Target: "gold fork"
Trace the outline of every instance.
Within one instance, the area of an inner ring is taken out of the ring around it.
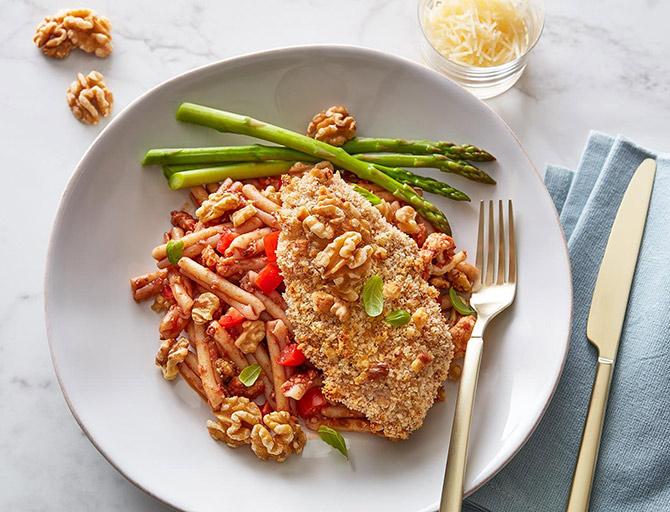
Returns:
[[[517,275],[514,222],[512,201],[508,200],[507,238],[505,235],[505,227],[503,201],[498,201],[498,224],[497,244],[494,221],[494,205],[492,200],[488,204],[488,229],[486,229],[484,201],[480,201],[478,236],[476,256],[476,266],[479,271],[479,276],[473,287],[473,292],[470,302],[477,314],[477,319],[470,339],[467,345],[456,404],[439,512],[454,512],[462,510],[463,488],[466,464],[469,433],[483,346],[483,336],[489,321],[512,304],[515,296]],[[487,241],[485,244],[485,231],[487,231]]]

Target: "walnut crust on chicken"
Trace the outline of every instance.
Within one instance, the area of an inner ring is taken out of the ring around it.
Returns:
[[[319,164],[300,177],[284,176],[281,191],[283,205],[279,213],[281,232],[277,254],[277,262],[283,274],[286,287],[287,314],[294,328],[295,339],[309,360],[324,373],[323,392],[327,399],[364,414],[372,424],[373,429],[392,439],[404,439],[421,426],[428,410],[434,402],[439,388],[446,379],[454,351],[447,323],[436,300],[439,292],[422,278],[424,267],[417,244],[408,236],[387,222],[377,209],[350,187],[340,176],[327,166]],[[345,267],[328,276],[333,269],[332,260],[324,269],[323,254],[341,236],[356,230],[361,234],[353,268]],[[375,274],[383,278],[385,295],[383,314],[373,318],[365,313],[359,297],[365,280]],[[403,308],[412,315],[412,322],[396,328],[383,320],[387,313]],[[327,214],[323,204],[337,207],[338,212]],[[358,261],[368,256],[364,264]],[[319,230],[312,229],[318,222]]]

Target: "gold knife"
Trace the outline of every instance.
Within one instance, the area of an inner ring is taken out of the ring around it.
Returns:
[[[636,170],[624,195],[613,224],[595,286],[587,326],[587,339],[598,349],[598,357],[596,374],[567,506],[567,512],[586,512],[588,509],[612,375],[628,301],[630,289],[635,269],[649,205],[656,168],[655,160],[647,159]]]

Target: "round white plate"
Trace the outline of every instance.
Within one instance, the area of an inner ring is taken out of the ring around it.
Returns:
[[[539,176],[511,131],[486,105],[440,75],[415,63],[368,49],[337,46],[309,46],[275,50],[222,61],[185,73],[149,91],[113,119],[85,154],[64,193],[52,233],[46,277],[46,318],[53,359],[63,392],[76,419],[97,448],[125,476],[147,492],[180,509],[192,511],[237,510],[427,511],[436,509],[445,465],[456,386],[448,386],[448,400],[431,408],[423,428],[406,441],[395,443],[369,435],[347,434],[351,457],[349,462],[313,436],[304,455],[280,464],[259,461],[248,448],[233,450],[212,440],[204,427],[209,411],[183,382],[167,383],[153,363],[158,344],[158,315],[132,301],[127,279],[152,268],[151,250],[169,224],[169,211],[181,206],[188,196],[169,190],[159,169],[139,166],[144,151],[152,147],[201,146],[241,142],[247,139],[174,121],[175,110],[185,100],[243,113],[302,132],[313,113],[333,104],[344,104],[356,115],[360,135],[449,139],[481,145],[499,157],[497,163],[484,165],[499,182],[495,187],[469,182],[457,176],[428,171],[469,193],[473,203],[458,203],[431,196],[449,215],[457,243],[473,255],[479,199],[513,198],[517,222],[519,265],[519,285],[515,304],[488,331],[473,422],[466,486],[470,493],[497,472],[525,442],[544,412],[560,375],[566,353],[571,311],[571,289],[567,252],[554,208]]]

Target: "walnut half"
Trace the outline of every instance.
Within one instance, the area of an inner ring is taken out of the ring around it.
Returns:
[[[341,146],[354,137],[356,132],[356,121],[348,112],[346,107],[336,105],[329,108],[316,114],[308,125],[307,134],[308,136],[335,146]]]
[[[97,124],[101,117],[107,117],[111,111],[113,100],[113,95],[104,82],[104,76],[100,73],[96,71],[91,71],[88,75],[84,76],[81,72],[77,75],[77,79],[68,87],[66,97],[71,110],[74,116],[83,123],[90,124]]]
[[[50,16],[45,18],[37,27],[33,40],[37,47],[41,49],[44,54],[49,57],[60,59],[67,57],[70,53],[74,46],[67,35],[67,30],[62,24],[62,20],[57,17]]]
[[[208,430],[213,439],[224,442],[229,446],[236,447],[251,443],[251,438],[252,428],[261,422],[262,418],[261,412],[257,404],[244,397],[235,396],[226,398],[223,400],[220,411],[215,413],[217,420],[216,422],[209,420],[207,423]]]
[[[155,360],[157,366],[161,367],[163,376],[166,380],[171,380],[175,379],[178,373],[178,365],[184,361],[189,352],[189,340],[183,337],[178,340],[171,338],[164,340],[160,347]]]
[[[255,352],[259,344],[265,337],[265,323],[261,320],[257,320],[251,321],[247,320],[242,323],[243,331],[237,338],[234,343],[236,347],[246,354]]]
[[[54,16],[48,16],[37,26],[33,41],[42,51],[47,56],[60,59],[67,57],[73,48],[79,48],[85,52],[92,53],[101,58],[107,57],[112,51],[111,38],[111,24],[107,18],[98,15],[90,9],[76,9],[63,11]]]
[[[265,415],[262,419],[262,423],[255,424],[251,433],[251,447],[255,454],[263,460],[271,459],[281,463],[292,453],[301,454],[306,442],[306,436],[294,418],[286,411],[276,411]]]

